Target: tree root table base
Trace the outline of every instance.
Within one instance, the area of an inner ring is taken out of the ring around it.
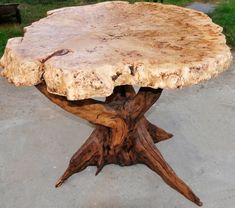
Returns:
[[[146,165],[155,172],[162,177],[165,182],[174,189],[196,204],[201,206],[202,202],[185,183],[181,180],[167,163],[157,148],[154,143],[166,140],[172,137],[173,135],[150,123],[144,116],[145,112],[157,101],[161,94],[162,89],[154,89],[145,87],[141,87],[136,95],[133,86],[126,85],[115,87],[113,94],[106,98],[105,102],[98,101],[93,99],[89,99],[77,101],[68,101],[66,98],[48,93],[45,83],[43,83],[36,86],[41,92],[53,102],[67,111],[83,118],[96,125],[96,127],[88,139],[72,157],[68,167],[64,173],[56,183],[56,187],[60,186],[72,175],[83,170],[88,166],[97,166],[96,176],[106,164],[117,164],[121,166],[126,166],[139,163]]]

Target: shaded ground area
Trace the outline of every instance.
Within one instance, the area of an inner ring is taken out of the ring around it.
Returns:
[[[209,3],[193,2],[192,3],[186,6],[186,8],[189,8],[203,12],[208,14],[209,13],[213,12],[215,10],[216,6],[215,4]]]
[[[54,183],[67,166],[69,158],[85,140],[89,135],[92,129],[91,125],[80,119],[63,111],[49,101],[33,87],[25,87],[17,88],[7,83],[5,79],[0,78],[0,193],[1,208],[10,208],[14,207],[21,208],[61,208],[68,207],[91,208],[141,208],[145,207],[152,208],[193,208],[197,206],[188,201],[175,191],[170,188],[153,172],[143,165],[137,165],[129,167],[121,167],[113,165],[106,166],[98,176],[94,176],[96,168],[90,167],[72,177],[59,189],[54,189]],[[213,80],[191,87],[180,90],[165,90],[158,103],[147,113],[147,117],[154,123],[174,134],[172,139],[158,144],[158,146],[169,163],[176,171],[178,175],[188,183],[204,203],[204,208],[234,208],[235,198],[235,182],[234,178],[235,172],[234,166],[235,162],[235,84],[234,80],[235,72],[235,64],[229,70]]]

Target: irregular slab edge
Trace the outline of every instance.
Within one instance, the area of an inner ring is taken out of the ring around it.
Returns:
[[[232,60],[232,56],[229,48],[226,44],[225,36],[223,34],[224,44],[224,50],[215,54],[213,61],[209,61],[200,63],[186,67],[180,70],[158,76],[157,79],[153,69],[149,70],[147,66],[137,66],[125,65],[121,75],[110,65],[100,66],[96,67],[101,68],[94,72],[88,71],[81,75],[78,75],[77,72],[69,71],[65,73],[61,70],[46,63],[54,54],[61,53],[64,55],[70,51],[57,51],[52,54],[48,54],[44,61],[32,60],[20,57],[19,54],[15,54],[12,49],[24,39],[20,37],[9,39],[6,46],[4,54],[0,61],[0,65],[5,69],[0,74],[8,79],[8,81],[18,86],[30,86],[38,84],[45,80],[49,92],[55,94],[66,96],[68,100],[78,100],[93,97],[101,97],[110,95],[112,93],[115,86],[128,84],[146,87],[173,89],[180,88],[198,83],[202,81],[211,79],[228,68]],[[76,76],[81,76],[94,80],[89,85],[76,82]],[[47,13],[49,16],[61,11],[65,8],[53,10]],[[107,71],[111,74],[102,74],[102,71]],[[99,3],[102,4],[107,4],[110,2]],[[129,2],[117,2],[127,4]],[[176,7],[172,5],[167,5],[165,6]],[[134,68],[136,73],[132,73]],[[153,3],[144,3],[148,5]]]

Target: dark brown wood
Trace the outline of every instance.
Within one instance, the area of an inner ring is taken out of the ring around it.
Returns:
[[[46,88],[43,84],[35,86],[39,89],[39,90],[53,102],[65,110],[69,112],[87,120],[95,124],[99,124],[104,126],[109,127],[112,129],[112,138],[110,143],[110,147],[112,148],[119,145],[123,143],[123,141],[127,134],[128,130],[127,126],[125,122],[121,117],[119,114],[119,112],[112,108],[108,105],[99,101],[91,99],[89,99],[78,101],[68,101],[65,97],[53,95],[48,92]]]
[[[141,163],[146,165],[160,176],[171,187],[199,206],[202,206],[202,202],[193,192],[176,174],[164,159],[154,143],[162,141],[171,138],[173,135],[156,126],[151,123],[144,117],[144,114],[159,98],[163,89],[140,88],[139,92],[136,94],[132,86],[119,86],[115,88],[113,94],[106,98],[105,102],[101,102],[96,100],[90,99],[78,101],[68,101],[66,98],[48,93],[45,83],[36,86],[41,92],[53,102],[67,111],[83,118],[97,125],[93,132],[87,140],[72,157],[68,167],[64,173],[56,183],[56,187],[61,186],[70,176],[83,170],[88,166],[97,166],[96,176],[106,164],[117,164],[121,166],[126,166]]]

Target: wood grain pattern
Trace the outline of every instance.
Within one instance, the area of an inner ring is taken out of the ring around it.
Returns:
[[[162,141],[171,138],[173,135],[156,126],[151,123],[144,117],[144,114],[159,98],[163,89],[140,88],[139,92],[136,94],[132,86],[127,85],[115,87],[113,94],[106,98],[105,102],[90,99],[79,101],[68,101],[64,98],[60,96],[49,94],[44,83],[36,86],[41,92],[53,102],[67,111],[83,118],[97,125],[91,135],[72,157],[68,167],[64,173],[56,183],[56,187],[61,186],[70,176],[83,170],[88,166],[97,166],[96,176],[106,164],[117,164],[121,166],[126,166],[139,163],[144,164],[155,172],[171,187],[199,206],[202,205],[201,201],[193,192],[176,174],[164,159],[154,143]]]
[[[109,96],[117,85],[137,85],[143,87],[175,89],[195,84],[212,78],[227,69],[231,62],[232,56],[220,26],[214,24],[208,16],[201,12],[177,6],[148,2],[137,2],[133,4],[122,1],[112,1],[89,5],[61,8],[47,12],[48,16],[26,27],[24,37],[13,38],[9,39],[3,56],[0,60],[0,64],[3,68],[2,75],[17,86],[23,85],[28,86],[36,85],[45,79],[49,92],[65,96],[69,100],[80,100],[97,96],[104,97]]]

